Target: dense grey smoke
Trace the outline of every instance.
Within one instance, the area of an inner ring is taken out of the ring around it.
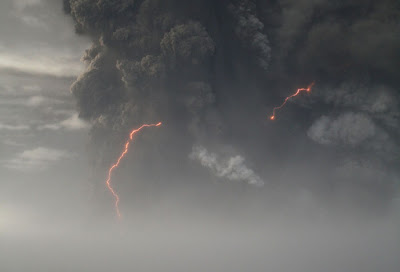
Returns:
[[[238,3],[233,3],[228,6],[235,20],[234,25],[234,30],[236,35],[242,42],[242,44],[247,45],[254,53],[259,58],[258,61],[259,65],[265,69],[267,69],[269,64],[270,58],[271,50],[268,39],[265,33],[263,33],[264,25],[259,19],[256,15],[257,7],[255,3],[251,1],[238,1]]]
[[[398,147],[396,145],[385,131],[379,128],[367,115],[360,113],[353,113],[351,112],[342,114],[336,118],[324,116],[315,121],[315,122],[310,128],[308,132],[309,137],[320,144],[327,145],[334,145],[347,146],[350,148],[360,148],[368,150],[380,155],[385,159],[390,160],[396,157],[399,153]]]
[[[399,178],[398,167],[399,160],[400,112],[399,77],[400,63],[400,3],[395,0],[372,1],[284,0],[267,1],[257,0],[126,0],[122,1],[100,0],[64,0],[64,9],[74,20],[77,33],[91,36],[93,45],[82,58],[88,65],[86,70],[72,86],[80,111],[80,117],[92,123],[92,155],[97,172],[106,168],[120,150],[128,131],[141,123],[162,121],[165,125],[156,132],[148,132],[140,138],[140,146],[135,146],[135,154],[127,159],[132,161],[134,175],[147,184],[162,176],[164,187],[172,180],[190,179],[191,173],[199,171],[188,159],[190,152],[204,166],[211,169],[218,177],[244,181],[250,184],[261,184],[263,179],[276,186],[303,179],[292,174],[284,181],[274,177],[285,176],[300,165],[308,172],[318,173],[310,184],[300,183],[318,194],[320,189],[325,187],[332,191],[344,184],[361,184],[357,190],[366,190],[385,203],[393,198],[395,184]],[[312,94],[296,98],[279,112],[276,122],[268,122],[267,118],[272,108],[299,87],[304,87],[315,81]],[[226,146],[245,156],[234,157],[225,162],[218,161]],[[245,157],[254,170],[247,168],[243,162]],[[356,193],[349,198],[358,198]]]

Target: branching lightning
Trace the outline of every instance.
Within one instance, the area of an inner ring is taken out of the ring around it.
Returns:
[[[133,136],[144,128],[147,127],[157,127],[162,125],[162,123],[160,122],[156,124],[144,124],[140,127],[131,131],[129,138],[125,144],[125,147],[123,151],[116,162],[111,166],[108,172],[108,177],[106,181],[106,184],[110,192],[111,192],[115,199],[115,207],[117,215],[120,219],[121,215],[119,208],[119,203],[120,199],[119,196],[114,189],[111,184],[111,177],[113,172],[119,165],[121,161],[125,156],[128,153],[130,144],[133,139]]]
[[[312,88],[315,83],[313,82],[306,88],[301,88],[297,89],[296,93],[293,94],[285,98],[284,102],[279,106],[274,108],[273,110],[273,114],[270,116],[270,120],[275,120],[276,116],[276,110],[281,109],[283,107],[284,107],[288,100],[298,95],[303,91],[310,92]]]

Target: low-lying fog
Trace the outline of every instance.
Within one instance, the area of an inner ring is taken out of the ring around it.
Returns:
[[[62,215],[31,213],[29,217],[16,209],[2,217],[8,222],[2,222],[2,240],[0,248],[1,271],[9,272],[16,271],[79,271],[86,272],[97,271],[225,271],[340,272],[376,271],[395,272],[399,271],[400,233],[399,215],[394,202],[391,211],[379,216],[353,211],[340,210],[320,205],[309,196],[305,194],[292,197],[292,201],[269,209],[266,204],[250,202],[244,204],[229,200],[213,209],[205,203],[196,205],[202,201],[160,200],[158,207],[131,209],[122,205],[123,218],[119,220],[110,216],[79,215],[61,219]]]

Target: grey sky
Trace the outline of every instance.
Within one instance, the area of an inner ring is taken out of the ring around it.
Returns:
[[[63,12],[58,1],[40,0],[7,0],[0,3],[0,29],[2,37],[0,44],[0,68],[14,70],[36,74],[44,74],[56,76],[75,76],[81,71],[83,64],[78,61],[82,52],[87,46],[88,41],[84,38],[77,37],[71,27],[72,22]]]
[[[85,145],[87,141],[88,126],[78,118],[74,100],[69,90],[74,79],[85,67],[80,61],[83,50],[88,46],[88,39],[78,36],[74,33],[72,20],[64,15],[61,4],[57,1],[25,0],[7,0],[0,2],[0,81],[0,171],[2,175],[0,186],[0,214],[2,218],[0,225],[11,224],[13,219],[22,218],[28,214],[35,215],[46,209],[51,211],[69,204],[68,198],[74,199],[83,187],[79,187],[87,177],[87,158]],[[53,193],[61,190],[66,190],[55,205],[49,205]],[[7,217],[8,211],[16,209],[20,214],[14,214],[12,218]],[[42,195],[43,188],[48,188],[47,194]]]

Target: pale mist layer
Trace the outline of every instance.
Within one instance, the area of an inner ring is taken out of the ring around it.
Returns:
[[[377,216],[374,212],[361,214],[355,205],[330,205],[316,198],[306,191],[299,193],[275,192],[266,200],[254,191],[232,188],[229,193],[212,192],[208,186],[191,190],[177,189],[150,203],[137,201],[135,205],[125,197],[121,200],[122,220],[109,215],[113,205],[111,197],[107,211],[95,215],[88,211],[83,200],[73,203],[65,203],[66,212],[35,211],[30,214],[20,214],[14,209],[14,217],[8,215],[7,223],[3,225],[0,260],[2,271],[80,271],[84,272],[101,271],[267,271],[297,272],[342,271],[354,272],[363,271],[398,271],[400,264],[398,257],[400,246],[398,207],[395,202],[386,214]],[[223,185],[215,185],[214,190],[218,191]]]

